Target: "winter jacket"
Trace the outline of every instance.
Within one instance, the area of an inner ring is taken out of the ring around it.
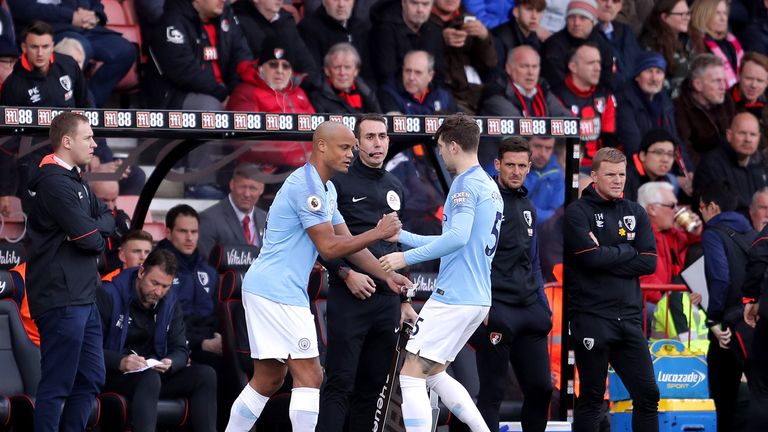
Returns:
[[[143,357],[159,359],[170,358],[172,362],[171,373],[181,370],[187,364],[188,354],[183,313],[176,299],[174,291],[170,290],[158,303],[152,311],[143,307],[137,296],[136,282],[139,268],[131,268],[123,271],[110,282],[105,283],[97,293],[97,304],[101,315],[104,338],[104,354],[107,370],[118,372],[121,358],[134,352]]]
[[[510,16],[509,21],[493,29],[492,33],[495,39],[497,52],[498,62],[497,70],[500,75],[505,74],[505,65],[507,60],[507,56],[510,50],[521,45],[528,45],[540,53],[542,45],[536,32],[530,32],[528,36],[524,36],[515,18]]]
[[[316,113],[303,89],[292,82],[283,90],[273,90],[260,76],[257,68],[250,68],[243,75],[243,81],[232,93],[227,105],[227,110],[238,111],[281,113]]]
[[[740,40],[745,52],[754,51],[768,56],[768,17],[762,16],[764,17],[758,17],[743,30]]]
[[[93,194],[76,169],[69,170],[59,164],[52,154],[44,157],[28,188],[34,195],[27,223],[28,255],[27,292],[31,316],[35,318],[54,308],[95,303],[96,290],[99,285],[98,260],[106,244],[102,236],[111,234],[115,227],[113,218],[108,208]]]
[[[309,99],[316,112],[323,113],[346,114],[379,113],[382,111],[375,93],[365,82],[362,78],[359,77],[355,80],[353,94],[359,95],[362,106],[361,108],[356,108],[350,105],[331,84],[329,80],[323,80],[319,87],[313,86],[308,92]]]
[[[429,20],[423,24],[418,33],[413,31],[403,22],[401,0],[381,0],[371,8],[372,29],[369,35],[370,41],[371,63],[377,82],[379,86],[391,78],[395,77],[402,66],[405,55],[411,50],[424,50],[435,56],[435,65],[436,79],[441,82],[444,66],[442,29]]]
[[[732,100],[726,96],[724,103],[707,109],[703,107],[693,99],[691,83],[687,80],[683,82],[680,95],[673,101],[678,135],[687,148],[688,154],[694,163],[698,165],[699,160],[708,152],[726,143],[725,134],[735,113],[735,108]]]
[[[468,36],[463,46],[459,48],[447,46],[444,47],[444,69],[442,70],[443,82],[446,88],[452,93],[458,104],[473,112],[477,111],[483,89],[483,85],[479,83],[470,83],[467,77],[467,67],[473,68],[482,83],[496,72],[498,60],[493,37],[489,31],[487,39],[481,39],[475,36]],[[453,20],[445,21],[433,13],[430,19],[442,31],[447,28],[463,24],[464,14],[459,14]]]
[[[356,48],[361,59],[361,73],[367,78],[372,76],[369,59],[369,45],[368,36],[370,29],[370,23],[358,20],[354,15],[343,25],[328,14],[324,6],[320,6],[313,12],[304,16],[298,25],[298,31],[306,47],[313,57],[319,71],[323,69],[325,56],[332,46],[338,43],[346,42],[350,43]]]
[[[565,197],[565,178],[564,173],[557,160],[557,156],[553,155],[550,160],[544,168],[540,170],[532,167],[523,184],[528,191],[528,197],[535,206],[537,216],[536,220],[537,224],[542,223],[550,218],[558,208],[563,205]]]
[[[651,274],[641,276],[640,279],[641,284],[668,284],[673,283],[673,278],[677,277],[684,268],[686,260],[686,255],[689,247],[700,242],[702,238],[687,233],[679,228],[674,227],[664,231],[659,231],[656,227],[652,225],[657,251],[657,263],[655,272]],[[653,303],[657,303],[662,298],[662,293],[658,291],[650,291],[645,299]]]
[[[0,104],[10,106],[50,107],[69,108],[85,108],[89,107],[86,82],[80,67],[71,56],[54,52],[48,73],[44,75],[31,65],[28,61],[26,55],[22,55],[14,66],[13,71],[4,81],[0,95]]]
[[[727,309],[741,306],[741,286],[735,286],[737,278],[743,284],[745,275],[738,275],[732,274],[727,250],[735,251],[738,246],[731,241],[731,245],[725,245],[723,236],[728,234],[717,234],[715,226],[729,227],[734,232],[746,236],[749,245],[757,236],[747,218],[736,212],[728,211],[716,215],[706,223],[702,236],[702,247],[704,254],[705,274],[709,296],[709,302],[707,310],[708,319],[716,323],[721,321]]]
[[[412,95],[405,90],[401,80],[390,79],[379,91],[379,99],[382,110],[384,113],[396,111],[407,115],[429,115],[437,113],[455,113],[457,109],[456,103],[448,91],[435,85],[433,81],[429,86],[429,90],[423,100],[419,101]]]
[[[462,4],[469,14],[473,15],[483,23],[488,29],[492,29],[505,23],[511,19],[511,12],[515,4],[514,0],[463,0]]]
[[[533,304],[537,299],[545,305],[549,306],[543,291],[543,281],[538,250],[536,211],[532,203],[527,197],[527,191],[525,187],[515,190],[499,187],[504,203],[504,213],[499,233],[497,250],[491,265],[492,299],[494,303],[498,302],[513,306],[527,306]]]
[[[761,152],[757,151],[751,157],[746,167],[740,166],[737,161],[737,155],[729,144],[725,144],[708,153],[703,157],[697,168],[693,183],[694,191],[700,191],[709,184],[722,178],[729,182],[738,197],[737,211],[749,218],[749,207],[754,193],[768,185],[768,167]]]
[[[572,113],[567,109],[563,105],[551,91],[546,83],[542,81],[537,87],[537,93],[531,98],[526,98],[505,74],[502,78],[493,83],[486,86],[483,93],[483,100],[478,114],[486,116],[525,117],[573,117]]]
[[[635,35],[629,26],[615,20],[611,23],[613,27],[612,34],[610,38],[602,31],[599,32],[602,37],[613,49],[613,59],[615,68],[614,75],[614,89],[619,89],[628,83],[634,82],[634,77],[635,59],[642,51]],[[597,23],[596,27],[599,28],[601,25]]]
[[[570,233],[565,238],[564,253],[570,256],[565,265],[570,272],[571,293],[568,306],[570,314],[586,313],[613,320],[640,319],[644,312],[644,303],[639,281],[639,276],[655,273],[657,258],[655,238],[645,210],[637,203],[622,199],[605,199],[599,195],[592,184],[584,190],[582,197],[566,207],[564,232]],[[591,239],[590,232],[597,238],[599,246]]]
[[[212,96],[223,102],[239,82],[238,69],[243,68],[253,57],[231,8],[226,4],[222,15],[210,21],[216,31],[215,48],[202,22],[189,0],[167,0],[164,14],[152,33],[150,44],[151,61],[147,62],[146,81],[150,106],[159,108],[180,109],[187,93],[199,93]],[[215,73],[214,60],[218,65],[222,82],[218,81]]]
[[[764,289],[764,283],[768,266],[768,225],[761,230],[752,244],[749,255],[749,258],[746,270],[746,279],[742,287],[742,293],[744,298],[759,301],[759,314],[762,319],[768,319],[768,289]]]
[[[675,120],[675,108],[668,94],[663,90],[654,96],[653,101],[643,92],[634,80],[631,80],[617,96],[618,115],[617,128],[618,141],[628,159],[638,153],[643,136],[651,129],[661,127],[670,133],[675,140],[676,144],[680,145],[681,141],[678,135]],[[687,167],[692,170],[692,166]]]
[[[305,44],[301,37],[295,20],[289,11],[281,9],[276,20],[269,22],[256,8],[253,1],[239,1],[234,4],[233,8],[239,20],[248,45],[254,56],[259,56],[264,41],[269,38],[274,38],[281,41],[290,52],[293,59],[292,67],[294,72],[305,74],[312,76],[320,74],[322,63],[316,64],[312,53]],[[322,37],[321,33],[314,37]]]
[[[200,349],[203,340],[212,338],[217,328],[215,311],[214,307],[217,296],[218,274],[205,260],[197,250],[191,255],[183,255],[169,240],[165,239],[158,243],[157,248],[167,250],[175,255],[178,267],[171,289],[174,293],[183,311],[189,348],[193,351]]]

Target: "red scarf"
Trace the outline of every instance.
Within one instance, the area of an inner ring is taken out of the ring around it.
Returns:
[[[339,96],[345,101],[353,108],[358,109],[363,109],[363,104],[361,96],[357,89],[356,85],[353,83],[349,91],[339,91]]]
[[[720,48],[716,42],[706,37],[704,39],[704,43],[712,53],[723,60],[725,69],[727,84],[729,88],[736,84],[738,80],[737,74],[741,64],[744,53],[743,49],[739,42],[731,32],[726,35],[726,40],[733,45],[736,52],[736,68],[733,67],[724,52]]]
[[[536,87],[536,92],[532,98],[531,105],[533,109],[533,115],[529,110],[528,105],[525,98],[514,83],[510,79],[510,83],[516,96],[521,104],[523,116],[526,117],[544,117],[548,116],[547,107],[543,91],[537,83]]]

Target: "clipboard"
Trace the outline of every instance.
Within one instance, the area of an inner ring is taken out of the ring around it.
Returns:
[[[681,272],[680,274],[685,284],[691,292],[699,294],[702,298],[701,307],[704,311],[708,310],[708,304],[709,296],[705,272],[705,268],[704,257],[702,256]]]

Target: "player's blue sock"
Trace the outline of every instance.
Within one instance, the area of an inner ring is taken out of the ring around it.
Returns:
[[[402,395],[402,413],[405,427],[407,432],[430,432],[432,425],[432,415],[430,403],[426,388],[426,380],[401,374],[400,377],[400,384]]]
[[[319,389],[304,387],[292,388],[292,393],[289,408],[289,414],[293,432],[314,432],[317,423],[319,408]]]
[[[260,394],[248,384],[246,385],[232,406],[230,413],[230,418],[225,432],[246,432],[250,430],[260,415],[269,399],[269,397]]]
[[[489,429],[472,399],[465,388],[460,383],[443,371],[437,374],[427,377],[426,382],[430,389],[436,392],[446,407],[474,432],[489,432]]]

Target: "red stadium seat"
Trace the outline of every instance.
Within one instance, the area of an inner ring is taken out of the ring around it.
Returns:
[[[126,15],[120,0],[102,0],[103,5],[105,14],[107,17],[107,26],[110,27],[114,25],[128,25],[129,23],[127,19],[126,20]]]

